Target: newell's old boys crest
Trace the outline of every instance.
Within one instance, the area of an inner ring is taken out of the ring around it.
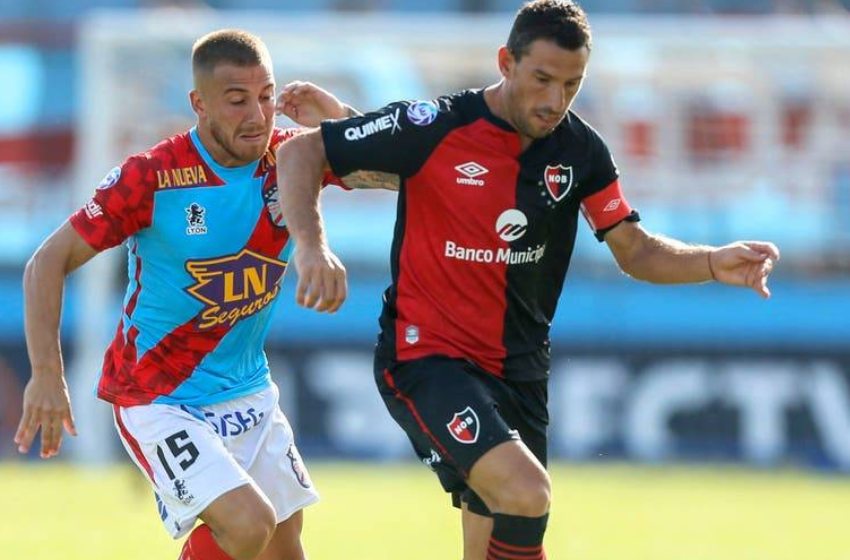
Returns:
[[[479,433],[479,420],[477,415],[473,409],[468,406],[462,411],[454,414],[453,418],[447,425],[448,430],[455,439],[461,443],[467,444],[471,444],[477,441]]]
[[[544,179],[545,185],[549,193],[556,202],[564,198],[570,191],[573,185],[573,171],[572,166],[566,167],[560,164],[555,166],[549,165],[545,168],[544,175]]]

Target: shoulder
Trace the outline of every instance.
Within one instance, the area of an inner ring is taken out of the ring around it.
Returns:
[[[558,133],[562,136],[574,142],[576,141],[588,144],[594,144],[600,142],[604,142],[601,136],[595,129],[595,128],[574,111],[570,110],[562,122],[558,127]]]
[[[159,185],[158,176],[162,171],[183,166],[200,163],[201,159],[190,138],[189,133],[185,132],[165,139],[144,151],[130,155],[122,164],[120,168],[120,181],[124,183],[143,184],[155,189]]]
[[[580,157],[595,161],[599,158],[606,160],[610,157],[610,151],[605,140],[595,128],[571,109],[554,133],[558,144],[562,149],[566,149]]]

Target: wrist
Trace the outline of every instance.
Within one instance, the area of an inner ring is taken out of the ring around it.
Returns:
[[[706,253],[707,257],[708,270],[710,275],[710,279],[717,282],[717,277],[713,266],[712,257],[714,250],[710,250]]]
[[[327,251],[329,248],[326,240],[312,236],[308,236],[307,238],[303,239],[294,238],[296,251],[300,250],[303,253],[311,252],[310,253]]]
[[[62,367],[34,366],[31,369],[31,378],[48,379],[52,378],[57,379],[62,379],[64,375]]]

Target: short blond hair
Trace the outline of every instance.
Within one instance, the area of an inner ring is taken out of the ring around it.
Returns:
[[[239,66],[250,66],[266,64],[271,64],[271,56],[264,42],[257,36],[246,31],[237,29],[222,29],[204,35],[195,42],[192,49],[192,66],[193,74],[197,80],[198,73],[211,73],[219,63],[227,63]]]

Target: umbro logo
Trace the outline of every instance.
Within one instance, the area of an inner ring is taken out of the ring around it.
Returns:
[[[463,185],[482,186],[485,184],[484,180],[476,178],[489,172],[489,170],[483,166],[473,161],[472,161],[457,165],[454,169],[465,177],[457,177],[456,182]]]
[[[618,209],[621,203],[621,199],[617,198],[612,200],[603,208],[603,212],[610,212],[614,211]]]

